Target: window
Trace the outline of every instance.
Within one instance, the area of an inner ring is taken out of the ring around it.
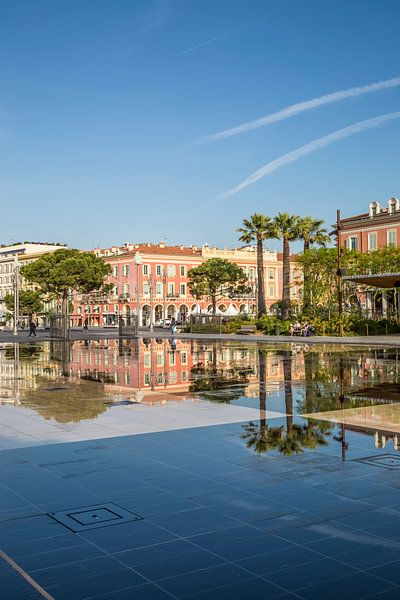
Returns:
[[[127,277],[129,274],[129,265],[125,264],[124,266],[123,264],[123,276]]]
[[[169,357],[169,362],[170,366],[175,366],[176,364],[176,357],[175,353],[171,353]]]
[[[271,268],[269,270],[269,279],[271,279],[271,280],[275,279],[275,269]]]
[[[113,277],[117,277],[118,275],[118,266],[114,265],[112,269],[112,273]]]
[[[168,283],[168,295],[171,296],[169,297],[174,296],[174,284],[172,283]]]
[[[368,234],[368,250],[372,251],[377,249],[377,236],[376,232],[374,232]]]
[[[248,277],[250,281],[253,281],[254,279],[254,268],[252,267],[250,267],[248,271]]]
[[[181,374],[181,380],[182,382],[186,382],[188,379],[188,372],[186,371],[182,371]]]
[[[387,233],[387,246],[396,246],[396,230],[388,230]]]
[[[170,371],[169,374],[169,381],[171,384],[175,384],[177,381],[177,375],[176,371]]]
[[[144,367],[146,368],[150,368],[151,366],[151,357],[150,353],[144,353]]]
[[[180,275],[183,277],[187,276],[186,275],[186,266],[180,266]]]
[[[156,282],[156,295],[158,296],[162,296],[163,292],[163,287],[162,283],[158,282]]]
[[[272,297],[275,295],[275,287],[273,286],[269,286],[269,296]]]
[[[145,385],[149,385],[150,383],[150,373],[145,373],[144,376],[144,383]]]
[[[143,264],[143,275],[149,275],[150,269],[149,270],[149,265],[147,264]]]
[[[158,276],[162,275],[162,265],[158,265],[160,264],[156,265],[156,275],[158,275]]]
[[[144,282],[146,283],[143,283],[143,293],[144,295],[148,295],[150,291],[149,283],[148,282]]]
[[[180,287],[180,294],[181,296],[185,296],[186,294],[186,284],[181,284]]]
[[[168,276],[170,277],[174,277],[176,274],[176,269],[175,265],[168,265]]]
[[[164,366],[164,357],[163,353],[157,353],[156,356],[156,365],[159,367]]]
[[[347,248],[350,250],[358,250],[358,239],[356,236],[352,236],[347,239]]]

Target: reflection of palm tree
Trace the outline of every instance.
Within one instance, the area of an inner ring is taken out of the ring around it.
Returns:
[[[313,449],[322,445],[326,445],[323,428],[319,427],[319,422],[313,422],[309,420],[303,424],[293,424],[293,395],[291,378],[292,374],[292,351],[284,351],[283,360],[284,387],[286,418],[286,431],[283,425],[268,428],[266,421],[265,365],[265,355],[259,350],[260,400],[260,423],[258,427],[252,421],[244,426],[245,432],[241,437],[247,440],[246,446],[253,449],[259,454],[274,449],[285,455],[289,455],[302,453],[306,447]]]

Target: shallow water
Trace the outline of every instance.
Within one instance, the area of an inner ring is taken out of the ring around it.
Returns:
[[[238,441],[256,452],[291,454],[332,445],[346,453],[346,435],[368,440],[372,449],[397,449],[397,434],[400,430],[400,366],[398,349],[369,349],[345,346],[310,347],[291,344],[281,346],[243,342],[231,343],[144,339],[140,340],[115,340],[60,342],[47,342],[36,344],[4,344],[0,346],[0,448],[4,449],[25,443],[32,444],[64,441],[63,434],[86,439],[106,435],[138,434],[150,431],[240,422]]]

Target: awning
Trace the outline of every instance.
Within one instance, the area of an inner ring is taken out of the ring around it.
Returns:
[[[381,274],[357,275],[347,276],[343,277],[343,281],[355,282],[363,285],[390,289],[400,287],[400,273],[385,273]]]

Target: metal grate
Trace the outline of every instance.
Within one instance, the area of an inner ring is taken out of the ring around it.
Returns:
[[[393,470],[396,469],[400,469],[400,455],[396,454],[392,454],[386,453],[388,454],[381,454],[383,455],[365,457],[357,459],[354,461],[381,467]]]
[[[60,511],[53,513],[48,513],[49,516],[74,532],[86,531],[92,529],[130,522],[134,521],[143,520],[143,517],[124,509],[113,503],[105,504],[73,509],[65,511]]]

